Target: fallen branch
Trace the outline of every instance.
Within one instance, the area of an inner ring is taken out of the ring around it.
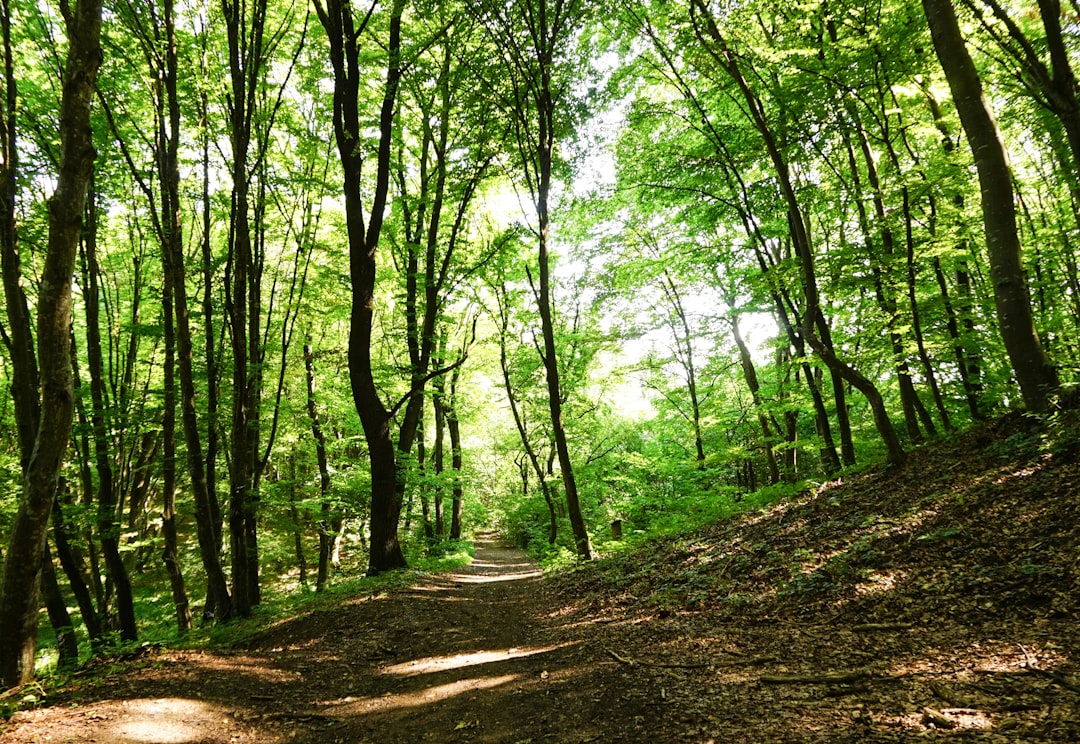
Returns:
[[[957,722],[937,710],[927,707],[923,707],[922,711],[924,720],[932,724],[937,728],[952,729],[956,727]]]
[[[1075,693],[1080,694],[1080,686],[1073,683],[1061,674],[1040,668],[1034,658],[1023,644],[1017,644],[1025,657],[1025,663],[1023,667],[1027,670],[1045,677],[1051,680],[1060,686]]]
[[[947,687],[936,681],[931,681],[929,684],[931,691],[939,698],[955,708],[960,708],[969,707],[969,701],[965,698]]]
[[[870,675],[864,670],[857,670],[851,672],[803,675],[762,675],[758,681],[763,684],[849,684],[864,679]]]
[[[632,659],[622,657],[612,649],[606,649],[607,653],[611,655],[615,660],[623,664],[630,666],[635,666],[636,662]]]
[[[916,626],[912,623],[898,623],[869,623],[851,626],[850,630],[854,632],[873,632],[880,631],[907,630]]]
[[[677,663],[655,662],[641,660],[637,660],[621,656],[612,649],[606,649],[609,654],[617,661],[628,666],[643,666],[661,668],[683,668],[687,669],[704,668],[711,666],[709,663]]]
[[[1080,694],[1080,686],[1073,683],[1066,678],[1061,674],[1033,666],[1028,666],[1026,670],[1045,677],[1049,679],[1058,685],[1076,694]]]

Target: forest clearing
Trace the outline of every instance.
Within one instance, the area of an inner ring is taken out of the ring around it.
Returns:
[[[1076,453],[1040,451],[1023,417],[1013,417],[943,444],[918,449],[904,468],[872,467],[801,498],[780,502],[622,556],[542,577],[523,553],[482,535],[471,568],[415,577],[412,584],[382,593],[341,598],[334,604],[274,621],[225,648],[150,647],[130,660],[104,661],[74,676],[0,727],[2,743],[93,742],[97,744],[411,742],[796,742],[950,740],[993,742],[1076,742],[1080,737],[1079,516]]]

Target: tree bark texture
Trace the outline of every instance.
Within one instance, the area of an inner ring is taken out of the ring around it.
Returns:
[[[312,435],[315,441],[316,455],[319,474],[320,511],[319,534],[319,554],[316,584],[316,591],[323,591],[329,579],[331,551],[336,534],[334,527],[333,508],[329,500],[329,489],[331,484],[325,436],[319,416],[315,388],[314,354],[310,344],[305,344],[304,349],[306,392],[306,407],[311,426]]]
[[[74,409],[74,394],[70,362],[72,309],[72,278],[82,225],[87,188],[92,177],[95,154],[89,114],[102,55],[100,46],[101,0],[80,0],[67,18],[69,43],[60,112],[61,149],[57,188],[49,202],[49,234],[37,302],[37,339],[41,378],[41,406],[33,453],[23,475],[23,489],[11,534],[0,592],[0,685],[15,685],[29,680],[33,676],[41,568],[50,513],[56,494],[60,470],[70,439]]]
[[[401,21],[405,0],[394,0],[390,12],[386,79],[379,121],[379,139],[375,183],[367,225],[364,219],[361,178],[364,153],[360,146],[359,90],[361,74],[359,39],[364,28],[356,28],[350,4],[341,0],[329,0],[324,4],[316,0],[315,9],[327,34],[335,82],[333,98],[335,138],[342,166],[352,292],[348,357],[353,401],[364,430],[371,464],[371,512],[368,574],[374,575],[407,566],[398,535],[405,472],[399,472],[391,429],[391,416],[379,394],[373,378],[371,345],[375,306],[376,257],[388,195],[396,98],[401,76]]]
[[[977,168],[982,199],[982,210],[998,324],[1025,406],[1035,413],[1048,411],[1059,388],[1057,372],[1044,350],[1034,325],[1028,288],[1022,264],[1011,172],[1004,142],[984,95],[980,78],[962,36],[951,0],[921,0],[935,49],[948,83]]]

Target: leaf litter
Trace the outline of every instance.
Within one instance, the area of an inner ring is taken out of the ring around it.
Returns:
[[[73,678],[0,726],[2,744],[55,741],[113,744],[164,742],[299,744],[309,742],[790,742],[934,740],[1080,742],[1080,668],[1077,663],[1080,580],[1080,474],[1075,447],[1050,445],[1025,417],[1017,415],[917,449],[904,467],[873,466],[822,485],[813,492],[609,559],[541,579],[523,568],[523,555],[494,541],[479,542],[475,568],[287,619],[232,648],[219,650],[156,649],[111,667],[111,673]]]

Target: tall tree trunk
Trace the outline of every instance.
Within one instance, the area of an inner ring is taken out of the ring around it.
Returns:
[[[231,89],[229,117],[230,123],[232,194],[229,237],[231,280],[227,304],[232,355],[233,394],[230,436],[230,460],[229,530],[234,609],[239,615],[246,616],[259,601],[257,546],[255,541],[256,473],[258,454],[259,394],[257,381],[260,337],[258,330],[258,282],[251,224],[249,154],[258,85],[263,74],[264,54],[263,34],[267,5],[265,0],[258,0],[250,6],[230,0],[224,0],[223,7],[228,38]]]
[[[322,591],[326,587],[330,574],[330,564],[333,545],[337,532],[333,528],[334,520],[334,509],[329,498],[329,491],[331,483],[327,453],[326,440],[319,416],[315,388],[314,355],[311,344],[305,344],[304,349],[305,375],[307,399],[306,407],[316,448],[316,456],[319,473],[320,514],[319,529],[319,555],[316,584],[316,591]]]
[[[109,430],[106,419],[107,413],[106,389],[100,325],[97,250],[96,200],[92,177],[86,198],[86,210],[82,246],[87,345],[86,349],[89,369],[92,407],[91,424],[93,433],[94,459],[97,476],[97,526],[107,569],[116,593],[116,605],[121,640],[134,642],[137,636],[132,590],[126,567],[119,553],[120,526]]]
[[[162,423],[163,457],[162,468],[162,534],[164,542],[162,550],[162,560],[169,578],[179,634],[184,635],[192,626],[192,615],[179,556],[179,543],[176,525],[176,365],[174,306],[172,294],[168,282],[163,282],[162,292],[165,351],[164,378],[164,393]]]
[[[780,472],[773,446],[775,437],[769,418],[765,411],[763,401],[760,392],[760,386],[755,366],[749,350],[741,334],[738,323],[738,317],[732,313],[729,322],[735,342],[739,352],[741,365],[747,387],[750,391],[757,418],[762,431],[762,448],[765,455],[769,472],[770,484],[776,484],[780,482]]]
[[[951,0],[921,0],[937,55],[950,87],[978,172],[982,202],[982,210],[999,328],[1026,407],[1036,413],[1048,411],[1059,389],[1057,372],[1044,351],[1034,325],[1028,289],[1021,258],[1021,249],[1017,228],[1012,177],[1004,143],[994,118],[983,95],[982,84],[961,34]]]
[[[217,492],[217,462],[219,450],[219,391],[220,371],[217,355],[218,339],[214,330],[215,304],[214,289],[217,285],[212,248],[212,217],[210,183],[210,150],[209,103],[207,90],[204,86],[200,95],[200,109],[202,136],[202,181],[201,206],[202,238],[200,242],[203,288],[201,304],[203,314],[204,348],[207,382],[206,389],[206,420],[212,423],[206,427],[205,472],[208,517],[216,543],[216,553],[221,554],[224,528],[220,502]],[[213,610],[214,597],[210,594],[208,585],[207,608]],[[208,34],[202,33],[203,57],[208,55],[205,48]],[[170,86],[170,111],[175,98],[175,86]],[[167,80],[176,80],[173,73]]]
[[[216,499],[206,476],[210,465],[204,458],[194,383],[193,346],[188,301],[180,197],[179,150],[181,116],[177,86],[178,65],[175,35],[175,12],[173,0],[164,0],[163,11],[166,27],[166,40],[163,70],[165,105],[158,131],[160,156],[163,295],[171,295],[175,328],[176,361],[179,384],[181,417],[189,477],[195,504],[196,533],[201,561],[207,580],[207,600],[203,610],[203,619],[224,622],[233,615],[231,598],[220,560],[220,524],[215,507]],[[211,439],[215,425],[210,418]],[[210,386],[215,384],[211,373]]]
[[[460,370],[460,366],[453,370],[450,382],[449,391],[445,406],[445,412],[451,447],[452,489],[450,540],[460,540],[462,533],[463,499],[463,460],[460,427],[456,406],[457,394],[457,386]]]
[[[3,96],[0,100],[0,145],[2,152],[0,159],[0,257],[9,334],[3,339],[11,359],[11,389],[20,453],[21,468],[25,472],[31,456],[40,414],[39,379],[30,312],[24,290],[16,221],[16,202],[18,182],[18,150],[16,138],[17,83],[15,78],[10,33],[10,0],[4,0],[0,20],[4,58]]]
[[[581,509],[577,485],[562,414],[562,396],[551,288],[549,248],[550,230],[550,202],[555,142],[555,110],[549,70],[551,48],[538,48],[539,78],[536,94],[536,155],[539,171],[536,187],[538,249],[537,256],[539,289],[537,297],[543,343],[542,360],[544,364],[553,437],[559,463],[568,511],[578,556],[587,561],[594,557],[593,549]],[[549,36],[551,29],[542,27],[539,31],[544,44],[553,43]],[[546,23],[543,12],[547,0],[541,0],[540,25]]]
[[[32,457],[24,471],[22,492],[12,529],[0,593],[0,685],[13,686],[29,680],[33,674],[37,635],[37,613],[40,601],[40,576],[49,518],[57,490],[59,475],[70,439],[74,407],[74,394],[70,362],[72,309],[72,278],[83,218],[87,188],[93,171],[94,152],[90,114],[96,78],[102,55],[100,46],[101,0],[81,0],[66,18],[69,43],[60,111],[61,156],[56,190],[49,202],[49,235],[37,302],[37,338],[41,388],[40,418],[37,424]]]
[[[876,428],[886,448],[889,461],[894,464],[902,463],[906,456],[877,387],[866,377],[838,357],[831,344],[825,343],[817,331],[823,321],[813,251],[808,229],[792,182],[787,163],[772,128],[766,118],[760,101],[751,90],[715,21],[705,0],[693,0],[692,8],[696,23],[703,22],[708,39],[702,38],[707,50],[738,86],[750,118],[764,141],[782,192],[787,212],[789,230],[800,267],[805,305],[802,321],[802,335],[830,370],[862,393],[871,409]]]
[[[388,195],[396,99],[401,76],[401,20],[406,0],[394,0],[390,9],[385,86],[379,121],[379,141],[374,192],[366,225],[362,201],[362,169],[364,153],[360,145],[359,88],[361,81],[360,49],[358,44],[363,28],[356,28],[350,4],[341,0],[315,0],[315,7],[328,38],[334,78],[334,132],[342,166],[347,230],[350,248],[350,273],[352,292],[348,357],[353,400],[365,433],[371,465],[371,506],[369,560],[368,573],[374,575],[407,565],[397,534],[406,474],[399,469],[390,429],[391,413],[383,403],[373,377],[371,345],[375,305],[376,257]]]
[[[445,376],[440,376],[435,380],[432,399],[434,414],[435,431],[432,457],[435,476],[434,481],[435,485],[433,493],[434,521],[434,530],[436,539],[442,541],[446,536],[446,530],[444,508],[444,490],[442,478],[445,471],[445,456],[446,414],[444,405],[445,387]]]

